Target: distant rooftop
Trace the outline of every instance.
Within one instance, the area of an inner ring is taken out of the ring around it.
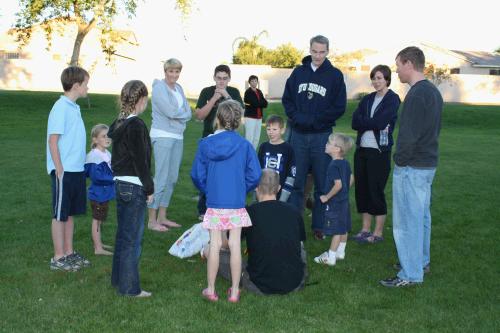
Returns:
[[[470,62],[473,67],[477,67],[500,68],[500,54],[496,54],[488,52],[480,51],[468,51],[450,50],[450,51],[463,57],[466,61]]]

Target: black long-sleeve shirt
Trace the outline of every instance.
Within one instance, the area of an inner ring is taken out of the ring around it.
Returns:
[[[146,195],[150,195],[154,193],[154,185],[151,173],[151,143],[148,130],[143,120],[135,116],[124,120],[115,120],[109,129],[108,136],[113,140],[112,149],[112,158],[111,163],[114,176],[137,176],[141,182]]]

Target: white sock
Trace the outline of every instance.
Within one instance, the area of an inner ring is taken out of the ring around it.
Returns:
[[[341,253],[345,253],[346,243],[347,242],[340,242],[338,248],[337,247],[337,252]]]
[[[331,250],[329,250],[328,253],[330,258],[335,258],[336,256],[336,252]]]

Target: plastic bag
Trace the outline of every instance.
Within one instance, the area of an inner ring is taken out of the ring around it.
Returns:
[[[174,243],[169,250],[169,253],[174,256],[181,258],[186,258],[194,255],[200,252],[205,245],[208,244],[210,238],[208,230],[204,229],[201,224],[202,223],[197,223],[183,233],[178,240],[174,242]]]

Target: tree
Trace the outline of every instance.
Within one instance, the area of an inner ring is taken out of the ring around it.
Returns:
[[[424,73],[425,77],[431,81],[437,86],[438,86],[442,83],[447,81],[451,81],[451,76],[449,72],[448,68],[446,68],[436,67],[434,64],[428,63],[424,69]]]
[[[234,41],[241,40],[236,51],[233,56],[233,64],[240,64],[269,65],[273,67],[282,68],[291,68],[299,64],[303,56],[302,52],[295,48],[291,43],[283,44],[272,50],[266,48],[258,43],[259,38],[264,33],[268,32],[264,30],[258,36],[253,36],[250,40],[243,37],[239,37]]]
[[[279,46],[274,50],[270,51],[270,57],[269,62],[272,67],[283,68],[292,68],[300,64],[302,60],[303,56],[303,52],[300,51],[296,48],[290,43],[286,43],[288,44],[283,44]]]
[[[495,54],[496,53],[500,54],[500,46],[499,48],[495,50]]]
[[[139,0],[19,0],[20,11],[16,14],[17,18],[15,26],[16,39],[20,43],[21,47],[25,45],[29,42],[34,26],[39,25],[44,29],[50,48],[51,37],[53,32],[53,23],[58,23],[75,24],[77,28],[70,65],[78,65],[79,61],[81,46],[86,36],[91,30],[96,28],[100,30],[102,34],[101,45],[104,53],[110,56],[114,51],[114,46],[116,42],[113,32],[113,19],[120,13],[124,13],[130,17],[134,16]],[[190,13],[191,9],[192,0],[176,0],[176,9],[180,11],[184,18]]]

